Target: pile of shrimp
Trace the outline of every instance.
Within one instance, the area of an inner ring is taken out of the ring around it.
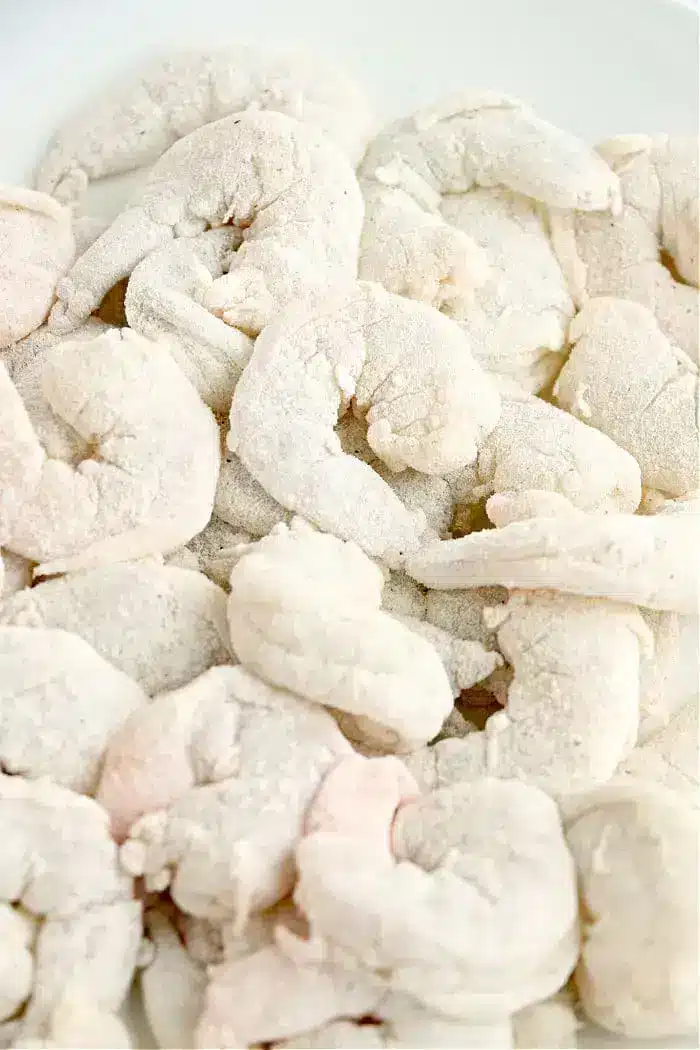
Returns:
[[[362,88],[330,61],[252,46],[164,56],[101,93],[53,135],[30,187],[0,186],[0,1048],[85,1047],[242,1048],[575,1047],[580,1026],[591,1021],[626,1039],[669,1039],[697,1028],[697,704],[700,483],[698,427],[698,142],[661,134],[623,135],[592,148],[507,95],[466,90],[381,127]],[[118,187],[110,216],[94,205],[103,179]]]

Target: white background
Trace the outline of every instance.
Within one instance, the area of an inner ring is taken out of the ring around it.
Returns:
[[[676,0],[427,0],[297,0],[0,0],[0,181],[18,181],[27,177],[52,129],[110,76],[154,52],[203,43],[219,46],[249,40],[299,42],[335,55],[368,83],[383,115],[393,115],[458,87],[492,87],[522,96],[549,118],[592,140],[615,133],[637,131],[696,132],[698,121],[698,56],[697,19]]]

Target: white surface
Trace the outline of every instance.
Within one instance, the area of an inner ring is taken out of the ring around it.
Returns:
[[[299,43],[334,55],[364,80],[376,96],[379,113],[388,118],[458,87],[485,87],[503,90],[525,98],[545,116],[592,141],[615,133],[657,131],[698,133],[698,21],[688,5],[673,0],[351,0],[341,4],[317,0],[0,0],[0,182],[26,182],[53,129],[109,77],[148,56],[200,43],[221,46],[247,40]],[[604,1047],[627,1045],[591,1030],[580,1045]],[[697,1047],[697,1040],[673,1040],[667,1047]]]
[[[26,177],[53,128],[109,76],[154,53],[201,42],[222,46],[228,40],[234,54],[237,40],[271,40],[302,43],[335,55],[364,79],[376,95],[382,114],[392,116],[454,88],[469,86],[496,88],[522,96],[549,118],[590,139],[621,132],[642,131],[696,132],[698,121],[698,57],[697,16],[675,0],[359,0],[335,3],[324,0],[0,0],[0,181],[18,181]]]

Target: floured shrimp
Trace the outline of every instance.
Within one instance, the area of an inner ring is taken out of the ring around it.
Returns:
[[[656,785],[629,780],[621,783],[616,780],[579,800],[566,819],[567,842],[576,864],[583,907],[584,938],[576,973],[576,983],[585,1015],[608,1030],[632,1038],[664,1039],[694,1031],[697,1023],[698,897],[698,823],[696,810],[680,795]]]
[[[495,627],[485,622],[484,609],[504,604],[508,597],[507,589],[499,587],[484,587],[458,591],[438,590],[427,590],[425,597],[425,617],[428,623],[438,626],[456,637],[481,643],[486,648],[492,650],[497,648]]]
[[[226,615],[226,597],[223,591],[199,573],[167,566],[134,563],[110,566],[46,581],[11,596],[0,605],[0,624],[36,628],[57,628],[80,636],[104,659],[134,680],[150,695],[185,684],[212,666],[231,662]]]
[[[484,255],[471,237],[440,219],[440,196],[498,185],[553,207],[605,210],[619,207],[619,181],[604,161],[578,140],[542,120],[520,101],[489,92],[452,95],[384,129],[370,145],[359,171],[366,197],[366,217],[360,256],[360,277],[382,281],[390,291],[425,300],[448,310],[468,309],[474,291],[488,276]]]
[[[510,1017],[504,1015],[500,1018],[492,1017],[487,1020],[476,1016],[465,1019],[456,1019],[426,1008],[414,998],[400,993],[390,993],[380,1004],[379,1010],[383,1023],[379,1029],[383,1039],[380,1046],[397,1050],[417,1050],[424,1047],[448,1050],[458,1047],[462,1050],[512,1050],[514,1043]]]
[[[282,901],[279,905],[250,917],[242,931],[231,934],[228,923],[216,923],[179,912],[173,917],[164,909],[155,908],[146,912],[145,923],[154,958],[140,973],[140,989],[145,1012],[158,1046],[175,1050],[194,1045],[194,1031],[203,1009],[209,969],[214,964],[222,964],[224,944],[227,960],[244,957],[275,943],[275,928],[289,919],[299,927],[296,932],[303,933],[303,920],[292,909],[290,901]]]
[[[88,911],[93,905],[130,899],[132,882],[119,868],[116,846],[109,834],[107,814],[96,802],[45,780],[30,780],[0,773],[0,824],[5,845],[0,880],[0,899],[7,902],[21,902],[30,913],[43,916],[66,918]]]
[[[252,542],[253,536],[242,532],[213,515],[208,525],[184,547],[178,549],[167,556],[167,564],[174,565],[201,572],[221,588],[228,591],[230,574],[234,564],[238,559],[240,548]]]
[[[417,617],[393,613],[395,619],[430,644],[438,654],[448,678],[453,696],[458,697],[462,691],[467,690],[486,679],[504,663],[499,653],[488,650],[479,642],[461,638]]]
[[[359,160],[371,127],[371,115],[363,91],[333,63],[326,63],[315,56],[280,52],[239,44],[235,48],[208,52],[186,51],[138,70],[122,84],[97,95],[88,108],[56,133],[35,175],[38,189],[70,200],[87,180],[99,179],[152,164],[179,139],[204,125],[252,108],[275,110],[313,125],[336,141],[353,163]]]
[[[36,934],[36,924],[32,916],[20,909],[2,902],[0,909],[0,1024],[12,1017],[29,996],[32,988],[34,971],[33,944]]]
[[[643,306],[620,299],[598,298],[589,302],[575,318],[570,331],[572,350],[553,390],[560,406],[603,432],[634,456],[640,466],[643,485],[671,496],[684,496],[700,487],[698,408],[700,385],[697,366],[663,334],[651,312]]]
[[[146,703],[147,697],[135,682],[105,661],[80,638],[63,631],[16,627],[0,627],[0,764],[6,773],[34,778],[44,776],[77,792],[92,793],[96,787],[103,754],[111,735],[134,709]]]
[[[417,518],[424,517],[427,530],[437,537],[447,535],[453,512],[453,488],[448,480],[437,475],[428,475],[409,468],[397,474],[391,471],[367,445],[369,455],[347,440],[346,415],[335,430],[343,453],[362,460],[393,491],[408,512]],[[254,536],[265,536],[277,523],[290,521],[293,514],[272,497],[252,475],[238,456],[229,450],[224,450],[215,500],[215,514],[233,527],[249,532]],[[366,422],[353,418],[353,422],[366,433]]]
[[[365,969],[384,974],[391,991],[412,996],[419,1004],[448,1018],[488,1020],[499,1018],[558,989],[574,965],[578,950],[577,907],[575,877],[554,803],[538,790],[516,782],[484,779],[401,802],[395,816],[385,811],[385,832],[391,827],[391,850],[376,836],[364,836],[358,813],[353,825],[308,832],[297,848],[298,883],[293,897],[309,922],[312,942],[332,957],[334,953]],[[361,864],[362,878],[352,876]],[[370,776],[372,760],[365,760]]]
[[[501,416],[496,426],[482,443],[475,463],[448,477],[455,503],[474,503],[493,493],[523,493],[533,489],[563,496],[573,505],[587,512],[604,513],[617,511],[634,512],[642,499],[640,469],[632,454],[619,447],[610,437],[538,398],[511,392],[502,396]]]
[[[180,239],[148,255],[136,268],[130,277],[125,298],[126,319],[131,328],[152,339],[165,338],[170,351],[206,404],[217,413],[228,413],[235,384],[252,351],[252,343],[248,336],[227,324],[204,307],[202,303],[214,280],[222,276],[241,241],[241,231],[228,226],[190,238]]]
[[[534,394],[555,378],[564,360],[568,326],[575,312],[564,275],[552,248],[543,209],[530,199],[506,190],[489,188],[447,196],[442,201],[441,213],[449,224],[468,235],[485,251],[490,267],[489,277],[476,291],[473,302],[464,307],[457,304],[450,313],[467,332],[475,356],[487,371],[514,381]]]
[[[124,329],[108,331],[93,340],[63,342],[45,356],[41,381],[47,404],[93,450],[78,465],[47,457],[22,403],[4,368],[0,365],[0,392],[6,409],[0,421],[0,477],[4,483],[0,495],[0,536],[6,547],[41,564],[38,573],[51,574],[164,551],[188,540],[203,528],[211,515],[219,463],[219,433],[213,418],[164,346]],[[156,401],[152,395],[155,388],[161,393]]]
[[[615,217],[569,212],[551,215],[552,240],[578,306],[583,305],[589,297],[612,296],[632,300],[650,309],[664,335],[694,361],[698,362],[698,241],[700,234],[698,211],[698,139],[688,137],[630,135],[608,140],[597,149],[619,177],[623,203],[622,213]],[[671,261],[671,267],[665,265],[664,256]]]
[[[195,1034],[195,1047],[204,1050],[213,1046],[232,1049],[271,1042],[306,1032],[337,1018],[369,1015],[381,1000],[385,983],[365,969],[348,967],[313,958],[313,945],[310,958],[301,962],[287,953],[286,946],[274,945],[212,968],[205,994],[205,1006]]]
[[[415,581],[402,572],[386,570],[384,584],[382,592],[382,608],[386,611],[396,615],[410,616],[421,621],[426,620],[427,595],[425,590]]]
[[[9,551],[0,549],[0,599],[5,599],[31,585],[33,570],[33,566],[31,562]]]
[[[207,981],[206,972],[191,959],[176,930],[165,914],[153,909],[146,912],[145,921],[148,936],[154,951],[153,960],[141,970],[139,979],[141,995],[147,1020],[159,1047],[165,1050],[179,1050],[192,1044],[194,1030],[203,1006],[204,992]]]
[[[517,592],[491,615],[490,622],[497,627],[498,647],[513,669],[513,679],[508,690],[505,709],[492,714],[482,731],[458,739],[444,740],[408,759],[409,766],[429,788],[485,776],[517,777],[556,795],[587,789],[610,778],[620,762],[628,756],[637,740],[640,699],[639,671],[641,651],[651,645],[651,637],[637,609],[609,602],[541,592]]]
[[[0,834],[4,843],[3,862],[0,871],[0,901],[20,904],[32,915],[43,919],[34,947],[34,981],[31,995],[19,1026],[20,1038],[40,1036],[68,983],[83,988],[107,1010],[120,1008],[133,974],[141,934],[140,905],[131,898],[132,881],[119,869],[116,846],[109,836],[106,814],[95,802],[47,781],[32,781],[0,774]]]
[[[700,637],[698,617],[641,608],[642,615],[653,637],[653,650],[641,664],[641,714],[639,741],[644,741],[666,725],[671,717],[697,692]]]
[[[454,697],[490,676],[504,662],[495,649],[495,635],[489,639],[473,636],[452,629],[452,623],[446,628],[428,619],[428,602],[437,592],[427,593],[411,578],[399,572],[388,572],[382,593],[382,609],[388,612],[398,621],[431,644],[439,655],[448,678]],[[440,733],[446,732],[444,722]]]
[[[132,1050],[131,1034],[119,1014],[95,1001],[94,990],[81,985],[71,985],[59,997],[49,1016],[42,1025],[42,1036],[21,1036],[12,1043],[13,1050],[81,1050]],[[22,1022],[14,1022],[18,1031]]]
[[[17,187],[0,186],[0,350],[23,338],[40,326],[51,309],[57,284],[72,262],[75,249],[70,212],[46,194]]]
[[[214,506],[215,514],[225,522],[238,529],[248,532],[254,537],[265,536],[277,523],[290,521],[292,514],[287,510],[263,488],[244,465],[238,456],[229,450],[223,450]]]
[[[143,717],[130,719],[112,741],[97,796],[109,812],[116,835],[129,834],[121,849],[122,864],[133,874],[145,876],[147,885],[155,890],[169,887],[173,900],[187,913],[214,919],[234,918],[241,928],[249,914],[274,904],[291,890],[294,878],[292,855],[309,804],[327,770],[351,748],[328,713],[282,691],[272,688],[241,668],[216,668],[177,693],[164,694],[143,711]]]
[[[200,128],[174,144],[154,166],[144,187],[93,245],[78,259],[57,287],[57,300],[49,318],[49,327],[68,331],[86,318],[120,279],[126,278],[151,251],[166,245],[175,237],[191,237],[211,227],[230,223],[243,229],[243,244],[231,258],[229,273],[215,281],[204,298],[204,304],[230,324],[254,335],[287,303],[349,284],[355,277],[362,220],[362,198],[351,166],[336,146],[301,123],[275,112],[259,112],[228,117]]]
[[[97,797],[110,815],[114,833],[122,839],[137,819],[144,814],[165,808],[197,786],[241,776],[245,780],[247,766],[254,773],[256,739],[265,739],[261,724],[267,719],[270,723],[270,741],[292,727],[298,736],[300,725],[307,731],[309,747],[315,745],[321,761],[324,757],[324,733],[328,760],[349,750],[330,717],[286,693],[267,686],[242,668],[213,668],[181,689],[161,694],[145,709],[127,720],[121,730],[113,736],[106,754]],[[279,708],[278,719],[274,717],[275,703]]]
[[[91,455],[90,441],[79,434],[75,428],[54,409],[44,390],[43,374],[46,363],[51,357],[55,349],[65,338],[44,326],[8,349],[4,361],[13,384],[20,397],[37,438],[49,458],[77,463]],[[106,332],[109,326],[92,316],[85,324],[71,333],[71,341],[89,341]]]
[[[50,350],[66,338],[44,324],[25,337],[0,350],[0,358],[13,381],[19,381],[21,376],[27,371],[36,368]],[[71,339],[93,338],[112,327],[95,316],[90,316],[83,325],[75,329],[71,334]]]
[[[647,734],[646,739],[633,749],[616,773],[621,777],[628,777],[659,784],[685,797],[695,807],[700,806],[700,769],[698,761],[697,734],[699,720],[698,700],[697,696],[687,701],[674,713],[665,726]],[[697,689],[697,673],[696,669],[694,689]]]
[[[358,412],[366,415],[368,444],[391,470],[400,471],[408,466],[429,474],[441,474],[475,460],[481,443],[498,422],[500,396],[471,356],[466,338],[455,324],[425,305],[390,295],[374,284],[360,283],[351,295],[326,302],[311,311],[290,309],[269,325],[257,341],[252,358],[236,388],[231,409],[228,444],[263,488],[283,505],[344,539],[352,539],[370,554],[389,559],[419,544],[425,521],[423,514],[409,512],[386,484],[365,463],[343,453],[334,430],[342,407],[353,398]]]
[[[42,1037],[46,1028],[50,1027],[67,994],[86,999],[103,1016],[115,1015],[125,1001],[135,969],[142,935],[141,908],[139,901],[128,899],[88,906],[69,916],[50,916],[44,922],[37,937],[34,990],[20,1024],[21,1037]]]
[[[418,511],[424,513],[428,529],[441,536],[449,532],[453,511],[452,489],[448,480],[436,474],[425,474],[409,467],[396,474],[382,459],[367,441],[367,419],[349,410],[339,420],[335,432],[344,453],[357,457],[370,466],[392,489],[410,511]]]
[[[475,290],[485,283],[489,274],[487,259],[474,240],[445,221],[439,213],[439,194],[430,193],[400,165],[388,165],[364,177],[360,167],[360,180],[365,206],[365,219],[360,244],[359,275],[363,280],[379,282],[390,292],[428,303],[446,311],[472,302]]]
[[[308,939],[308,932],[280,923],[270,945],[260,945],[257,951],[231,954],[221,965],[212,968],[196,1042],[197,1047],[249,1045],[297,1034],[341,1017],[373,1012],[382,997],[383,982],[372,972],[326,954],[321,943]],[[416,785],[400,761],[394,757],[370,760],[349,753],[328,772],[309,807],[302,831],[307,835],[336,837],[345,834],[384,853],[390,849],[391,820],[400,801],[416,793]],[[240,995],[240,988],[252,987],[257,976],[259,989],[256,995]],[[274,1009],[269,997],[275,992]]]
[[[562,511],[561,504],[551,516],[537,514],[497,528],[429,546],[406,560],[406,572],[428,587],[455,589],[497,584],[511,588],[545,588],[569,594],[603,598],[692,615],[697,613],[700,566],[696,553],[698,514],[641,516],[628,514],[585,514],[570,506]],[[519,495],[500,494],[488,500],[492,517],[497,519],[500,509],[518,501]]]
[[[576,998],[574,993],[565,988],[562,992],[524,1009],[513,1017],[513,1037],[516,1050],[570,1050],[578,1045],[578,1034],[581,1024],[575,1009]]]
[[[406,751],[434,737],[452,706],[453,690],[434,646],[381,610],[382,571],[354,544],[317,532],[299,518],[289,526],[279,525],[266,537],[243,551],[231,574],[228,613],[232,649],[245,667],[269,682],[336,711],[344,732],[355,740],[389,750]],[[472,662],[477,678],[482,670],[477,655]],[[490,670],[494,654],[483,654]]]

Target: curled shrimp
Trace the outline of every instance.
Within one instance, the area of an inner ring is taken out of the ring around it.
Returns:
[[[622,212],[616,217],[572,211],[553,213],[550,220],[553,242],[578,307],[590,297],[611,296],[634,301],[652,311],[663,334],[693,360],[698,362],[698,239],[700,235],[698,213],[698,140],[691,138],[629,135],[606,141],[597,148],[619,177],[623,204]]]
[[[417,546],[426,523],[423,513],[410,513],[385,482],[364,462],[343,453],[334,430],[342,407],[352,400],[356,411],[368,419],[367,441],[379,457],[395,472],[410,467],[429,474],[441,474],[475,460],[480,444],[499,420],[500,404],[498,393],[471,356],[467,340],[455,324],[428,306],[390,295],[376,285],[360,282],[351,294],[323,303],[311,310],[289,310],[274,321],[257,340],[253,355],[234,393],[227,443],[262,487],[282,505],[344,539],[351,539],[373,556],[390,557]]]
[[[326,63],[311,55],[277,52],[239,44],[234,49],[180,53],[135,71],[124,83],[99,93],[89,106],[55,134],[36,172],[37,189],[71,201],[86,183],[152,164],[180,138],[211,122],[254,108],[275,110],[315,126],[335,140],[353,162],[358,161],[370,129],[371,115],[362,90],[335,64]]]
[[[696,553],[697,513],[647,516],[617,513],[585,514],[568,505],[559,496],[554,513],[544,514],[536,506],[524,520],[511,519],[508,525],[431,545],[407,559],[406,572],[428,587],[452,589],[498,585],[514,588],[543,588],[568,594],[604,598],[665,611],[696,614],[700,567]],[[486,505],[497,524],[499,512],[507,515],[527,493],[493,496]]]
[[[68,341],[53,348],[44,359],[41,377],[44,397],[53,411],[84,441],[85,452],[79,465],[47,457],[22,403],[4,367],[0,364],[0,388],[4,409],[0,419],[0,532],[4,546],[42,565],[38,571],[43,575],[162,552],[190,539],[208,522],[213,505],[220,456],[218,428],[211,414],[165,348],[125,329],[108,331],[92,340]]]
[[[488,279],[488,257],[469,234],[440,216],[440,199],[447,194],[463,194],[477,187],[500,186],[552,207],[605,210],[619,207],[618,179],[605,162],[576,138],[545,122],[520,101],[490,92],[452,95],[384,129],[370,144],[358,173],[365,193],[366,215],[361,248],[359,273],[362,278],[381,280],[391,292],[425,300],[448,311],[468,310],[476,289]]]
[[[336,146],[297,121],[272,111],[229,116],[200,128],[174,144],[153,167],[142,190],[74,264],[55,290],[57,299],[49,318],[49,327],[66,331],[78,325],[95,309],[110,288],[129,275],[148,254],[177,237],[191,237],[209,228],[230,223],[243,229],[243,243],[232,258],[229,273],[213,283],[204,304],[217,311],[230,324],[254,335],[285,303],[354,279],[362,219],[362,198],[352,167]]]

